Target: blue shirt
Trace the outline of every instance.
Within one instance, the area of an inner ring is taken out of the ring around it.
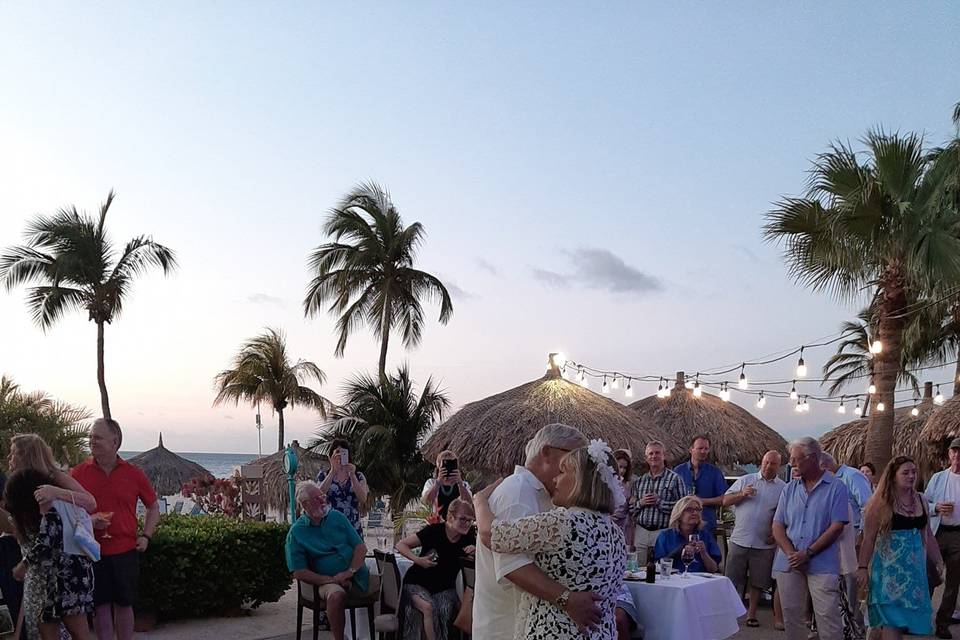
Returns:
[[[285,552],[288,569],[292,572],[304,569],[308,569],[323,576],[331,577],[350,568],[355,548],[362,543],[360,536],[344,515],[332,508],[320,523],[315,525],[305,513],[290,528],[286,539]],[[353,576],[353,582],[357,589],[364,593],[368,590],[369,572],[365,564]]]
[[[689,541],[675,528],[664,529],[659,535],[654,546],[654,556],[656,560],[665,557],[673,557],[675,570],[682,571],[681,553],[683,548]],[[705,529],[698,531],[701,540],[704,544],[709,556],[719,564],[721,560],[721,552],[711,532]],[[689,566],[689,571],[698,572],[707,572],[699,553],[694,560]]]
[[[873,492],[870,482],[862,472],[846,465],[839,465],[835,476],[843,482],[848,491],[850,504],[854,514],[852,523],[856,529],[860,529],[862,525],[862,517],[867,503]]]
[[[727,483],[722,472],[718,467],[705,462],[700,464],[696,479],[693,475],[692,464],[688,461],[675,467],[674,471],[681,477],[688,491],[700,498],[716,498],[724,495],[727,490]],[[717,516],[717,508],[711,505],[704,506],[702,515],[707,529],[713,532],[716,526]]]
[[[787,536],[798,551],[807,549],[834,523],[846,524],[849,520],[848,492],[843,482],[838,480],[831,472],[824,471],[822,477],[808,494],[802,478],[792,480],[783,490],[773,520],[785,526]],[[836,539],[831,545],[810,559],[804,573],[840,575],[839,547]],[[778,548],[773,567],[774,571],[790,572],[787,555]]]

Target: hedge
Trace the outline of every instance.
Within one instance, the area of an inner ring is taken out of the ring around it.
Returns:
[[[256,607],[265,602],[277,602],[293,582],[285,563],[284,544],[289,525],[284,524],[234,520],[221,516],[194,516],[169,514],[163,516],[146,552],[141,556],[138,610],[155,614],[160,618],[196,617],[237,612],[243,605]]]

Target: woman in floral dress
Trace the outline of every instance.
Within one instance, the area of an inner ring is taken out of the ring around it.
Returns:
[[[349,445],[347,441],[342,439],[338,439],[331,441],[330,467],[329,471],[320,471],[315,480],[327,494],[328,502],[332,508],[342,513],[354,527],[360,536],[363,537],[361,518],[363,507],[368,495],[368,486],[363,474],[357,470],[356,466],[350,462]]]
[[[477,494],[475,501],[478,529],[482,542],[497,553],[532,553],[538,568],[566,588],[557,602],[548,602],[523,591],[516,629],[515,639],[576,640],[584,638],[610,640],[616,637],[615,608],[626,568],[625,541],[622,530],[610,516],[624,499],[616,471],[617,466],[609,446],[596,439],[588,446],[569,452],[562,461],[553,499],[556,509],[514,521],[494,521],[488,499],[496,484]],[[562,608],[570,592],[588,590],[599,596],[603,621],[590,630],[581,630]]]

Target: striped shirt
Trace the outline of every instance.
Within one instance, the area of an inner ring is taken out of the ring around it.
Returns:
[[[681,477],[672,470],[665,468],[663,472],[655,478],[648,472],[635,481],[635,489],[636,503],[630,506],[630,512],[637,524],[648,529],[663,529],[668,527],[671,512],[676,501],[686,494],[685,486]],[[658,504],[651,506],[641,506],[640,501],[645,494],[653,493],[660,497]]]

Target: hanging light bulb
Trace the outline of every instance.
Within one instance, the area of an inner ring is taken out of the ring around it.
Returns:
[[[561,377],[566,380],[569,380],[569,375],[567,370],[566,363],[563,368],[561,370]]]
[[[756,405],[758,409],[762,409],[765,405],[766,404],[766,400],[764,396],[763,391],[761,391],[757,400]]]
[[[664,393],[663,378],[660,378],[660,380],[658,384],[658,388],[656,394],[657,398],[665,398]]]
[[[628,397],[633,397],[632,382],[632,381],[629,377],[628,380],[627,385],[625,391],[625,396]]]
[[[796,404],[795,411],[799,413],[803,412],[803,408],[801,402],[802,401],[798,399]]]
[[[934,398],[934,403],[938,405],[942,405],[945,401],[944,397],[941,392],[938,384],[936,390],[936,394]]]
[[[873,354],[880,354],[882,351],[882,342],[878,339],[872,342],[870,346],[870,352]]]
[[[728,402],[730,398],[730,393],[726,382],[723,382],[721,388],[719,395],[722,401]]]
[[[844,400],[845,396],[841,396],[841,399],[840,404],[837,410],[838,414],[844,414],[846,413],[846,409],[844,404]]]
[[[745,374],[745,364],[742,364],[741,369],[741,373],[739,379],[739,388],[746,390],[748,387],[748,382],[747,378]]]
[[[582,365],[579,370],[579,383],[585,388],[589,387],[589,382],[583,370]]]
[[[878,412],[883,412],[885,409],[885,404],[881,401],[876,404],[876,408]]]
[[[610,390],[609,391],[609,386],[607,381],[606,376],[604,376],[601,390],[603,394],[609,394]]]
[[[876,394],[877,389],[876,388],[875,382],[873,377],[871,377],[869,386],[868,387],[868,393],[871,394]]]
[[[578,382],[583,383],[585,376],[582,365],[578,367],[578,371],[577,378]]]
[[[669,380],[665,380],[664,385],[664,393],[663,398],[667,398],[671,397],[671,388],[669,382]]]
[[[810,408],[807,398],[806,394],[803,398],[802,409],[804,413],[809,412]]]
[[[806,377],[807,373],[807,367],[804,360],[803,355],[804,348],[805,347],[801,346],[800,351],[800,355],[797,366],[796,370],[796,374],[798,378]]]
[[[918,416],[919,414],[919,410],[917,405],[914,405],[912,409],[911,410],[911,415],[914,416]]]
[[[693,388],[693,395],[698,398],[702,396],[702,389],[699,382],[699,373],[697,373],[696,376]]]
[[[797,391],[795,385],[796,380],[793,380],[793,385],[790,392],[790,396],[789,396],[791,400],[796,400],[798,397]]]
[[[613,380],[611,384],[611,389],[615,390],[619,389],[620,385],[619,377],[615,374]]]
[[[854,414],[858,416],[862,415],[863,410],[862,409],[860,405],[859,400],[856,400],[856,405],[853,411]]]

